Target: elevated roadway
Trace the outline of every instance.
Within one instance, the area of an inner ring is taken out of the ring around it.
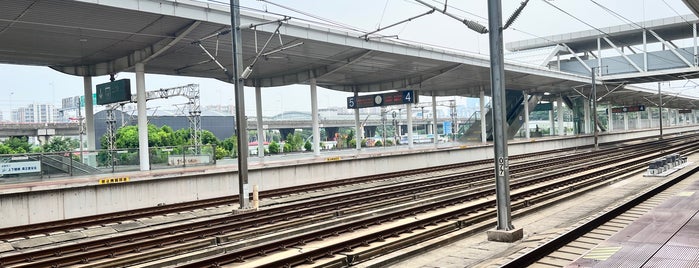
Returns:
[[[0,123],[0,137],[32,136],[76,136],[80,134],[79,123]]]

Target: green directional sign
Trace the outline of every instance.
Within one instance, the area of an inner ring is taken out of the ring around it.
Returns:
[[[96,101],[97,105],[101,105],[120,102],[129,101],[131,100],[130,79],[123,79],[96,85]]]
[[[549,111],[553,110],[553,104],[551,103],[540,103],[535,107],[534,111]]]
[[[98,94],[94,93],[92,95],[92,104],[95,105],[97,104],[97,95]],[[85,98],[84,96],[80,96],[80,107],[85,107]]]

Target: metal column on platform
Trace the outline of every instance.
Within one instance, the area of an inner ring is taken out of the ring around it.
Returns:
[[[318,109],[317,92],[316,79],[311,71],[310,76],[310,88],[312,116],[312,124],[313,146],[314,156],[320,156],[320,137],[319,120]]]
[[[493,135],[495,162],[496,193],[497,215],[497,229],[487,232],[488,240],[506,242],[513,242],[519,240],[523,237],[523,229],[515,229],[511,222],[509,174],[509,163],[507,147],[507,132],[505,85],[505,81],[502,28],[501,0],[488,0],[490,50],[492,99],[493,107]]]
[[[231,33],[232,43],[232,53],[233,73],[232,81],[234,85],[236,110],[236,133],[238,136],[238,174],[239,206],[240,209],[246,209],[250,207],[250,199],[249,195],[250,191],[248,181],[248,142],[247,125],[245,113],[244,98],[244,87],[243,78],[241,78],[243,56],[242,55],[242,34],[240,28],[240,17],[239,0],[230,0],[232,35]]]
[[[95,150],[96,148],[95,132],[94,115],[94,107],[92,94],[92,78],[89,76],[84,76],[83,79],[84,84],[85,114],[86,130],[87,150]],[[80,109],[80,107],[77,108]]]
[[[525,92],[523,90],[524,104],[524,127],[525,135],[526,139],[530,139],[529,120],[529,100],[529,95]]]
[[[557,113],[558,135],[561,136],[565,135],[565,131],[563,117],[563,106],[562,95],[558,95],[560,96],[557,99]]]
[[[355,147],[357,150],[361,150],[361,135],[362,131],[360,123],[359,110],[360,109],[354,109],[355,125],[356,130],[355,137],[356,144]],[[354,100],[358,99],[358,92],[355,87],[354,94]]]
[[[262,104],[261,87],[256,85],[255,90],[256,112],[257,130],[258,152],[258,158],[264,158],[264,153],[265,149],[264,144],[265,140],[265,136],[263,122]]]
[[[437,145],[439,141],[439,136],[437,120],[437,110],[436,95],[433,94],[432,97],[432,132],[434,139],[433,141],[435,145]]]
[[[480,118],[481,138],[481,142],[486,144],[487,140],[487,136],[486,119],[485,98],[484,90],[482,86],[480,89],[479,95],[480,105]]]
[[[147,118],[146,103],[145,80],[145,67],[143,63],[135,63],[137,98],[137,106],[138,116],[137,120],[139,143],[139,150],[140,170],[145,171],[150,170],[148,140],[148,133]]]
[[[414,149],[413,130],[412,109],[412,104],[410,103],[409,102],[406,106],[407,129],[408,143],[409,149]]]

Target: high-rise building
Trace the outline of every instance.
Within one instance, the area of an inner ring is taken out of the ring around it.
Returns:
[[[22,107],[15,109],[11,111],[12,115],[11,116],[13,122],[47,123],[57,122],[59,120],[59,116],[58,109],[54,105],[50,104],[31,104],[26,107]]]

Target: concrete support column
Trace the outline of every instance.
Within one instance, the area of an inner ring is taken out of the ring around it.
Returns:
[[[529,112],[530,114],[529,107],[529,101],[528,103],[529,97],[527,93],[523,91],[524,103],[524,125],[525,137],[526,139],[530,139],[529,120]]]
[[[627,131],[629,130],[628,113],[624,113],[624,130]]]
[[[552,110],[549,111],[549,116],[550,126],[549,135],[551,136],[555,135],[556,130],[555,129],[555,123],[553,111],[553,107],[552,106]]]
[[[87,150],[95,150],[96,148],[95,132],[94,115],[92,92],[92,77],[88,76],[83,77],[84,83],[85,112],[86,134],[87,146]]]
[[[413,104],[409,103],[406,108],[407,114],[407,128],[408,144],[410,149],[414,148],[413,134],[413,130],[412,111],[412,105]]]
[[[264,148],[265,137],[263,121],[261,93],[261,87],[256,85],[255,89],[256,111],[257,130],[258,150],[258,157],[264,158],[265,146]]]
[[[565,133],[563,121],[563,106],[562,95],[558,95],[560,96],[557,99],[557,108],[558,116],[557,114],[558,124],[558,135],[560,136],[565,135]]]
[[[318,107],[317,92],[316,79],[311,71],[310,85],[312,116],[312,122],[313,148],[315,156],[320,156],[320,137],[319,118]]]
[[[636,113],[636,119],[637,117],[635,129],[639,129],[643,128],[641,126],[641,112],[639,111],[637,112]]]
[[[361,150],[361,136],[362,130],[360,125],[361,121],[360,123],[359,109],[354,109],[355,119],[355,138],[356,144],[355,148],[358,150]],[[354,94],[355,100],[358,99],[358,93],[355,89]]]
[[[145,87],[145,67],[143,63],[135,63],[137,98],[137,108],[138,114],[137,123],[138,127],[139,147],[140,170],[145,171],[150,170],[148,140],[148,134]]]
[[[435,145],[437,145],[439,141],[439,137],[437,121],[437,106],[436,97],[433,93],[432,98],[432,133],[434,138],[433,140]]]
[[[608,132],[612,132],[614,128],[613,126],[614,124],[613,119],[612,106],[611,101],[609,104],[608,102],[608,107],[607,111],[608,117]]]
[[[484,90],[481,86],[479,94],[480,106],[480,117],[481,137],[481,142],[486,144],[487,140],[487,131],[486,124],[487,126],[486,118],[485,99]]]
[[[648,123],[648,127],[651,128],[653,127],[652,110],[650,107],[647,109]]]
[[[589,134],[592,132],[591,129],[592,124],[594,124],[594,119],[591,117],[590,100],[586,100],[584,103],[583,107],[584,113],[584,130],[585,134]]]

